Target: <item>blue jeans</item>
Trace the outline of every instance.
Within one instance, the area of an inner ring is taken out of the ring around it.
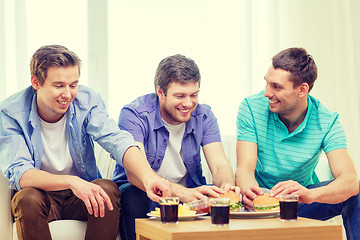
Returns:
[[[120,235],[122,240],[136,240],[135,229],[135,218],[147,218],[147,213],[155,209],[159,204],[148,198],[146,193],[140,189],[128,183],[119,186],[121,194],[121,198],[120,203],[121,201],[120,220],[119,227]]]
[[[360,217],[359,215],[360,205],[359,193],[358,195],[352,197],[341,203],[335,204],[331,204],[319,203],[315,202],[311,204],[299,203],[298,214],[301,217],[303,217],[320,220],[327,220],[341,214],[343,219],[343,223],[346,231],[346,235],[348,240],[360,240]],[[324,186],[330,183],[332,181],[325,181],[315,184],[311,185],[307,187],[309,189]]]

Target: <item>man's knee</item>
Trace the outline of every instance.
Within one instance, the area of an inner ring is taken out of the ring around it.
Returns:
[[[99,185],[109,196],[112,199],[113,203],[115,202],[119,204],[118,208],[120,208],[120,192],[116,184],[112,181],[108,179],[97,179],[93,181],[91,181],[95,184]]]
[[[41,212],[46,211],[47,213],[50,209],[51,204],[49,199],[45,191],[37,189],[38,188],[28,187],[30,188],[25,188],[21,190],[18,192],[16,192],[12,199],[11,203],[13,215],[16,216],[16,213],[20,212],[22,213],[37,212]]]
[[[119,192],[119,190],[116,184],[112,181],[108,179],[96,179],[93,181],[91,181],[95,184],[99,185],[103,188],[105,192]]]

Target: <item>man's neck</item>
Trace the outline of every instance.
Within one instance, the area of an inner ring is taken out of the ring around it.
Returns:
[[[280,120],[282,121],[287,128],[289,133],[290,133],[296,130],[296,129],[303,121],[305,119],[308,107],[308,103],[306,99],[306,102],[290,115],[279,115]]]

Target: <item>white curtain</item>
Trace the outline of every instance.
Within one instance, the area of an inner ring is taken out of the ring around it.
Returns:
[[[319,76],[311,93],[331,110],[338,112],[348,138],[348,148],[360,171],[360,154],[357,138],[360,134],[360,99],[359,95],[360,61],[360,1],[352,0],[186,0],[179,1],[171,0],[113,0],[101,1],[107,8],[107,13],[102,11],[100,16],[95,16],[94,1],[90,0],[73,1],[69,0],[58,1],[46,0],[0,0],[0,101],[30,84],[28,65],[31,55],[39,46],[47,44],[63,44],[78,54],[83,61],[81,83],[89,85],[102,93],[111,117],[117,119],[121,107],[140,95],[154,91],[153,80],[157,65],[161,59],[172,54],[181,53],[195,60],[199,67],[202,75],[200,102],[210,104],[217,117],[223,135],[235,135],[235,124],[238,105],[245,96],[256,93],[264,88],[264,76],[271,62],[271,57],[281,50],[290,47],[305,47],[314,58],[319,68]],[[107,56],[108,67],[104,67],[100,58],[91,54],[102,49],[108,49],[101,57]],[[93,70],[98,66],[105,73],[94,76]],[[106,36],[93,41],[96,31]],[[93,17],[107,18],[104,21],[90,21]],[[99,89],[102,84],[107,87],[106,92]]]

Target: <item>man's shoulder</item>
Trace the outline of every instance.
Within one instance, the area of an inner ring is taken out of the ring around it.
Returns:
[[[90,108],[95,105],[96,105],[100,102],[101,98],[100,94],[96,93],[95,91],[88,87],[83,85],[78,85],[78,92],[74,102],[77,106],[78,105],[83,108]]]
[[[267,115],[269,112],[269,106],[268,102],[269,102],[268,98],[264,97],[264,90],[256,94],[254,94],[244,98],[241,105],[242,107],[247,106],[253,114]]]
[[[323,105],[320,101],[312,96],[309,95],[309,102],[310,100],[313,107],[312,115],[317,117],[318,120],[324,122],[329,121],[333,121],[338,115],[338,113],[330,110]]]
[[[31,86],[27,88],[26,88],[21,91],[16,93],[4,100],[0,103],[0,111],[5,113],[12,117],[18,114],[21,114],[26,112],[30,112],[31,108],[32,101],[34,94],[34,93]]]
[[[211,107],[210,105],[206,104],[198,104],[192,115],[194,116],[199,115],[205,115],[207,116],[212,112]]]
[[[125,105],[123,109],[129,109],[137,113],[138,114],[148,114],[154,112],[159,106],[159,104],[157,99],[157,95],[155,93],[151,93],[139,97],[134,100],[130,103]]]

